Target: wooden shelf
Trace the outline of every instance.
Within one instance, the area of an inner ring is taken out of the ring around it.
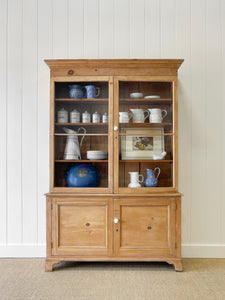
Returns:
[[[55,101],[68,102],[85,102],[83,103],[88,102],[108,102],[108,98],[88,98],[90,99],[84,98],[79,99],[71,98],[56,98]]]
[[[122,103],[127,103],[125,102],[138,104],[141,103],[145,102],[143,103],[147,103],[146,102],[153,104],[161,104],[159,103],[165,104],[169,104],[173,102],[173,99],[171,98],[160,98],[144,99],[145,98],[139,99],[124,98],[120,98],[119,102]]]
[[[55,123],[56,126],[108,126],[108,123]]]
[[[78,163],[82,163],[86,162],[89,163],[96,162],[103,163],[101,162],[108,163],[108,160],[92,160],[84,159],[82,160],[55,160],[55,162],[60,163],[69,163],[73,162]]]
[[[83,134],[85,133],[78,134],[74,134],[60,133],[56,133],[53,135],[58,136],[107,136],[108,138],[108,134],[96,133],[88,134],[90,133]]]
[[[132,163],[173,163],[173,160],[154,160],[148,159],[150,160],[119,160],[120,163],[127,163],[125,162]]]
[[[146,133],[148,134],[144,133],[133,133],[129,134],[131,133],[127,134],[119,133],[119,136],[139,136],[143,137],[147,136],[145,137],[160,136],[172,136],[176,134],[172,133],[166,133],[162,134],[154,133]]]
[[[119,126],[122,127],[160,127],[173,126],[173,123],[119,123]]]

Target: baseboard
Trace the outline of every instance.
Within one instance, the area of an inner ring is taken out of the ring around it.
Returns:
[[[21,245],[15,244],[16,245],[0,245],[0,258],[30,258],[35,257],[39,258],[41,257],[45,257],[46,253],[46,245],[44,244],[35,245],[31,244],[25,244]],[[185,258],[225,258],[225,244],[182,244],[182,257]]]
[[[182,257],[185,258],[225,258],[225,244],[182,244]]]
[[[25,244],[21,245],[15,244],[17,245],[10,244],[12,245],[0,245],[0,257],[3,258],[32,258],[37,257],[35,258],[45,257],[46,255],[46,245],[44,244],[35,245],[31,244]]]

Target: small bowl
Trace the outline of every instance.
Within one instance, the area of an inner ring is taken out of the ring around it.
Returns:
[[[130,98],[137,99],[143,98],[143,93],[135,92],[136,93],[131,93],[130,96]]]

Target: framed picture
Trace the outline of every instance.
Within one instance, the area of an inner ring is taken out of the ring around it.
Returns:
[[[157,127],[155,128],[123,128],[121,133],[123,134],[121,137],[121,148],[122,160],[143,159],[149,160],[153,158],[153,154],[159,154],[165,151],[164,140],[164,136],[161,134],[164,134],[164,127]]]

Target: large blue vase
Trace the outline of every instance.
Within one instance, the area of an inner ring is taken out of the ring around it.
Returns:
[[[92,167],[86,164],[80,164],[71,168],[67,173],[65,178],[68,186],[71,187],[96,187],[99,181],[100,177],[98,172]]]
[[[143,182],[144,186],[147,187],[157,187],[158,183],[158,179],[160,172],[160,168],[156,167],[154,170],[148,169],[146,167],[145,171],[146,169],[146,176]],[[158,174],[159,175],[155,176],[155,173],[158,169]]]

